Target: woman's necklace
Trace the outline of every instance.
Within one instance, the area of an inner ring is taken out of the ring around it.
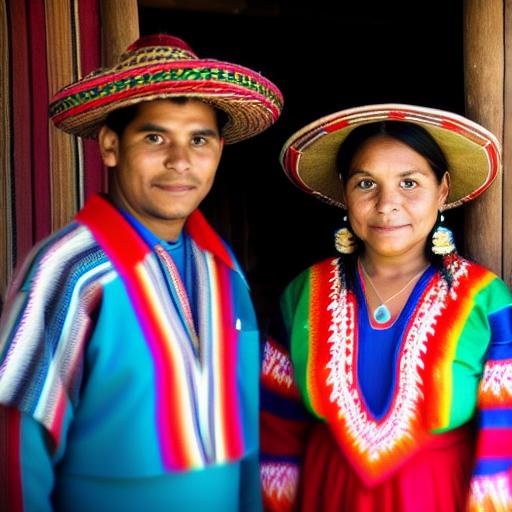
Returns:
[[[376,323],[380,324],[384,324],[388,322],[391,318],[391,313],[389,309],[386,304],[399,295],[419,276],[429,267],[426,267],[413,276],[400,290],[387,299],[383,300],[372,281],[367,272],[362,262],[360,261],[361,267],[366,279],[371,286],[381,303],[373,312],[373,317]]]

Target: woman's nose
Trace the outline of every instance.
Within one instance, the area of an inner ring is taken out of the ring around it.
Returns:
[[[382,187],[378,192],[376,207],[378,212],[383,214],[388,213],[397,209],[400,204],[400,195],[398,191],[393,189],[390,187]]]

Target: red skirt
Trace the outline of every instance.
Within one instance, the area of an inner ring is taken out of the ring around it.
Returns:
[[[299,510],[306,512],[458,512],[465,511],[474,456],[474,437],[469,428],[465,427],[435,436],[432,440],[386,480],[371,488],[365,486],[340,450],[328,427],[322,423],[316,425],[312,431],[305,456],[299,495]]]

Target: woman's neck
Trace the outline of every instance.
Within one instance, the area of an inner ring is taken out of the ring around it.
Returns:
[[[360,257],[365,269],[371,277],[379,277],[385,279],[393,279],[414,274],[428,266],[429,261],[422,250],[422,253],[392,256],[383,256],[375,254],[370,250],[366,250]]]

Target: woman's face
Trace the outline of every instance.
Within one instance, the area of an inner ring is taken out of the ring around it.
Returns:
[[[428,161],[422,156],[404,143],[387,136],[378,136],[367,140],[355,154],[350,166],[345,186],[346,202],[351,225],[356,235],[364,242],[366,252],[375,256],[391,258],[404,257],[415,257],[424,258],[424,250],[427,238],[437,219],[437,213],[447,198],[449,187],[447,172],[439,183]]]

